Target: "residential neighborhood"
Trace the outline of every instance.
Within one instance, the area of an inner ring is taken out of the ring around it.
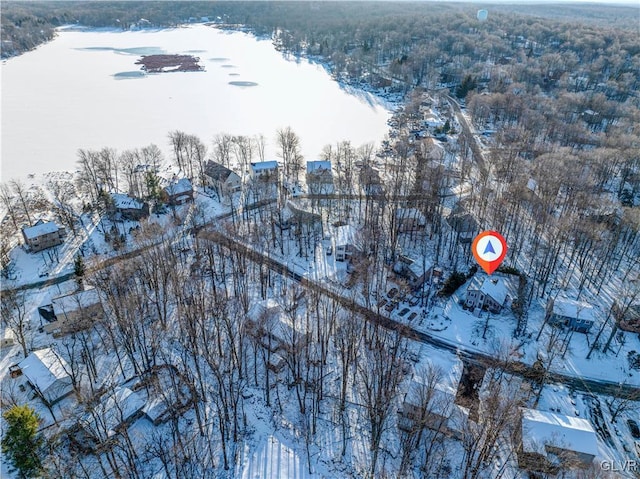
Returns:
[[[2,2],[3,153],[0,195],[0,478],[264,479],[415,479],[632,479],[640,477],[640,271],[639,57],[635,4],[495,4],[372,2]]]

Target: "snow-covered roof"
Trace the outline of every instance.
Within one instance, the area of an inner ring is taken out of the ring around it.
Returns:
[[[336,246],[354,245],[357,231],[352,225],[344,225],[342,226],[335,227],[335,242]]]
[[[327,171],[331,173],[331,161],[307,161],[307,173],[319,173]]]
[[[486,277],[476,276],[466,291],[478,290],[490,297],[500,305],[504,305],[504,304],[508,295],[513,299],[517,294],[517,284],[513,278],[508,276],[500,276],[494,275],[491,277]]]
[[[283,312],[282,307],[271,298],[257,303],[248,311],[248,317],[257,323],[262,319],[268,320],[264,326],[268,329],[270,334],[282,343],[289,343],[294,336],[294,332],[299,335],[304,334],[304,330],[300,324],[294,325]]]
[[[504,280],[497,278],[487,278],[480,287],[480,291],[494,299],[497,303],[502,305],[505,301],[508,294],[508,290]]]
[[[40,220],[33,226],[22,229],[25,238],[30,240],[46,234],[54,233],[59,231],[59,226],[54,222],[47,222]]]
[[[426,220],[424,215],[418,209],[414,208],[398,208],[396,211],[396,218],[400,219],[404,219],[416,221],[419,225],[423,226],[426,225]]]
[[[167,193],[171,196],[188,194],[194,190],[191,183],[186,177],[181,179],[173,182],[168,185],[165,189]]]
[[[251,163],[251,167],[254,172],[259,172],[261,171],[277,169],[278,165],[277,161],[266,161],[262,162],[259,162]]]
[[[112,193],[111,196],[113,200],[114,207],[119,210],[130,209],[143,209],[144,203],[141,201],[128,195],[120,193]]]
[[[554,413],[530,409],[523,409],[522,432],[523,451],[528,452],[534,452],[546,455],[546,445],[566,450],[593,455],[598,455],[598,446],[595,431],[588,420]]]
[[[432,266],[430,261],[417,260],[413,260],[410,264],[407,265],[408,269],[418,278],[422,277]]]
[[[76,292],[52,299],[52,303],[55,313],[68,313],[79,309],[88,307],[100,303],[100,298],[98,292],[95,288],[92,288],[87,290]]]
[[[44,394],[48,388],[55,384],[59,380],[70,378],[68,373],[69,367],[65,360],[61,357],[51,348],[41,349],[30,354],[18,364],[22,372],[32,385]]]
[[[595,320],[594,314],[595,312],[594,308],[589,304],[563,298],[558,298],[554,300],[553,307],[553,313],[559,316],[570,318],[593,321]]]
[[[114,434],[116,429],[143,408],[145,402],[140,395],[125,387],[120,387],[102,401],[95,407],[93,415],[90,413],[85,416],[82,421],[84,425],[89,427],[98,439],[104,440]],[[98,424],[94,419],[94,415],[100,419]]]

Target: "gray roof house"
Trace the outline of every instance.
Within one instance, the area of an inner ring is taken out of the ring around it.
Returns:
[[[219,163],[209,160],[205,165],[204,172],[205,180],[208,186],[214,188],[219,196],[226,196],[241,190],[242,184],[240,176],[230,169]]]
[[[26,227],[22,229],[22,235],[29,250],[33,253],[62,244],[66,233],[65,228],[59,226],[54,222],[40,220],[30,227]]]

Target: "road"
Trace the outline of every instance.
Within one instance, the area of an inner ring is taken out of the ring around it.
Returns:
[[[475,161],[482,174],[486,176],[487,172],[486,162],[476,136],[472,131],[468,121],[464,115],[458,102],[454,98],[447,94],[446,96],[456,115],[458,122],[467,141],[467,143],[471,150]]]
[[[415,329],[407,325],[371,310],[349,298],[342,295],[322,284],[308,279],[291,269],[285,264],[263,253],[256,251],[236,240],[228,237],[217,231],[203,230],[199,234],[200,238],[218,243],[230,249],[241,253],[254,262],[265,265],[272,270],[298,282],[305,287],[316,291],[335,300],[344,307],[362,316],[368,321],[381,326],[386,329],[395,331],[408,339],[430,345],[435,347],[458,355],[467,361],[487,367],[498,366],[512,374],[531,380],[540,376],[531,366],[519,361],[498,362],[496,358],[485,353],[471,350],[464,345],[455,344]],[[603,394],[632,399],[640,398],[640,388],[628,385],[622,385],[613,382],[582,378],[552,372],[547,374],[547,382],[563,384],[570,388],[590,394]]]

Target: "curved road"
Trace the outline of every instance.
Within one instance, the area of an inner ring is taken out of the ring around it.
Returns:
[[[488,354],[471,350],[460,345],[454,344],[413,328],[407,325],[371,310],[317,282],[311,281],[292,270],[285,264],[263,253],[258,252],[238,241],[228,237],[216,231],[203,230],[198,234],[201,238],[215,242],[245,255],[254,262],[266,265],[270,269],[294,280],[306,287],[317,291],[337,301],[344,307],[361,315],[367,320],[380,325],[386,329],[396,331],[406,338],[433,346],[457,354],[466,360],[486,367],[497,366],[512,374],[531,380],[539,377],[539,373],[531,366],[520,361],[500,362]],[[640,388],[633,386],[611,382],[571,376],[558,373],[548,372],[546,382],[560,383],[577,390],[592,394],[604,394],[631,399],[640,399]]]

